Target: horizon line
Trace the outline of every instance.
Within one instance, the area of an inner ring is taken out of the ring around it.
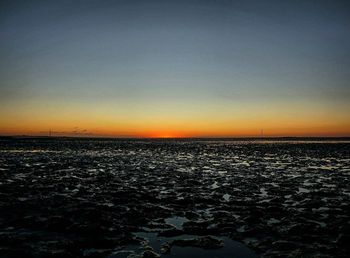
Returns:
[[[278,139],[282,140],[295,139],[308,139],[312,140],[321,139],[319,140],[326,139],[335,139],[350,140],[350,136],[262,136],[264,137],[258,136],[223,136],[219,137],[215,136],[204,136],[182,137],[146,137],[138,136],[140,137],[132,136],[100,136],[92,135],[94,136],[88,135],[63,135],[57,136],[53,135],[49,136],[45,135],[0,135],[0,138],[42,138],[49,139],[70,138],[75,139],[73,138],[84,139],[114,139],[119,140],[117,139],[124,140],[144,140],[142,139],[149,140],[153,139],[166,140],[175,140],[180,139],[178,140],[184,139],[184,140],[188,139],[199,140],[274,140]]]

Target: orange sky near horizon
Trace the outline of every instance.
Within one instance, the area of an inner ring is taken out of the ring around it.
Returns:
[[[63,110],[59,113],[49,109],[41,109],[37,107],[29,111],[18,111],[0,112],[0,135],[49,135],[49,130],[54,136],[125,137],[166,138],[187,137],[260,137],[262,128],[264,136],[323,136],[327,137],[350,136],[350,121],[346,112],[329,114],[333,111],[303,112],[296,111],[291,112],[281,109],[255,111],[255,116],[253,110],[223,112],[219,110],[209,111],[204,108],[197,112],[189,110],[185,113],[184,111],[173,112],[169,109],[162,112],[158,109],[154,112],[140,112],[114,113],[104,109],[100,110],[77,111],[73,112]]]
[[[32,99],[26,99],[16,104],[3,102],[0,112],[0,135],[48,135],[51,129],[52,135],[61,136],[87,136],[130,137],[256,137],[261,135],[262,128],[265,136],[350,136],[350,116],[347,110],[347,102],[335,103],[324,101],[313,102],[303,99],[281,100],[271,100],[267,103],[262,102],[232,101],[228,99],[213,98],[209,100],[193,98],[189,100],[156,99],[128,100],[115,102],[102,100],[93,104],[89,101],[79,101],[67,99],[63,101],[53,98],[48,100],[40,96]]]
[[[54,130],[51,130],[51,136],[66,136],[89,137],[135,138],[211,138],[219,138],[242,137],[261,137],[261,130],[251,130],[241,131],[237,130],[227,131],[200,131],[172,130],[168,129],[162,130],[132,131],[118,131],[118,129],[113,130],[113,128],[103,129],[92,131],[86,131],[74,128],[66,130],[58,131]],[[338,128],[331,130],[327,128],[315,129],[310,128],[306,129],[295,129],[285,130],[270,128],[272,129],[263,129],[263,137],[350,137],[349,128]],[[50,129],[46,130],[40,130],[20,128],[6,128],[0,131],[0,136],[18,136],[22,135],[31,136],[50,136]]]

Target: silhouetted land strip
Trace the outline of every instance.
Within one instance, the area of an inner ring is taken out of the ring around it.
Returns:
[[[17,140],[22,139],[59,140],[93,140],[99,141],[104,140],[111,141],[109,140],[124,141],[350,141],[350,137],[217,137],[213,138],[207,137],[187,137],[165,138],[157,138],[129,137],[102,137],[70,136],[41,136],[17,135],[12,136],[0,136],[0,140],[8,140],[13,139]]]

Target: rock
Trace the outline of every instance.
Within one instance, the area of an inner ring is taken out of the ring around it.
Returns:
[[[117,251],[108,256],[108,258],[128,258],[132,256],[134,257],[135,253],[132,251],[120,250],[122,251]]]
[[[337,239],[336,241],[337,245],[338,245],[342,247],[348,248],[348,250],[350,250],[349,246],[350,240],[350,234],[340,234]]]
[[[160,255],[151,250],[147,250],[143,252],[141,257],[144,258],[156,258],[160,257]]]
[[[301,245],[295,242],[288,241],[284,241],[280,240],[272,243],[272,246],[276,249],[283,251],[295,250],[296,248],[300,246]]]
[[[199,214],[191,211],[189,211],[185,213],[185,217],[191,220],[192,219],[197,219],[199,216]]]

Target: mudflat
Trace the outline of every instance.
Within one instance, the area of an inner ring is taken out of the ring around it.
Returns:
[[[70,139],[13,139],[0,139],[0,257],[217,257],[345,257],[349,254],[350,230],[350,143],[329,141],[252,141],[144,140]]]

